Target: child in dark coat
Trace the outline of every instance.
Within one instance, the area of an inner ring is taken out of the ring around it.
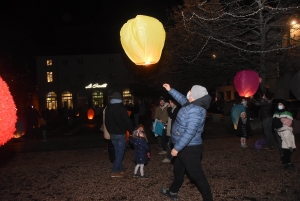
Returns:
[[[246,112],[242,112],[239,119],[238,124],[237,131],[238,129],[238,134],[241,138],[241,146],[242,148],[246,148],[247,147],[246,143],[246,139],[250,137],[248,136],[252,136],[252,131],[251,127],[250,122],[247,118]]]
[[[134,149],[134,159],[136,163],[136,164],[133,177],[138,177],[138,176],[137,172],[140,167],[140,178],[144,179],[148,179],[148,178],[144,173],[144,165],[147,163],[148,159],[150,156],[148,141],[144,130],[144,126],[140,124],[139,123],[137,130],[134,131],[132,136],[130,136],[129,140],[132,145],[133,143]]]

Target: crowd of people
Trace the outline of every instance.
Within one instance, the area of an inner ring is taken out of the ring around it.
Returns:
[[[203,197],[203,200],[213,200],[210,186],[202,167],[203,148],[201,135],[203,131],[206,118],[206,110],[210,107],[211,98],[206,89],[199,85],[194,85],[188,92],[186,96],[175,90],[168,84],[162,85],[167,91],[171,98],[165,99],[162,95],[159,99],[159,104],[151,110],[153,111],[152,119],[162,124],[161,131],[156,133],[156,129],[153,127],[153,134],[156,136],[158,147],[156,148],[162,150],[158,153],[166,156],[161,163],[173,163],[174,177],[169,188],[162,187],[159,192],[173,200],[178,200],[178,193],[183,182],[186,171],[192,180],[194,180]],[[140,101],[136,106],[127,103],[123,105],[121,93],[116,92],[112,94],[110,102],[103,113],[105,121],[103,123],[106,127],[109,134],[111,143],[114,148],[114,157],[111,177],[118,177],[120,178],[124,176],[124,168],[122,161],[126,147],[126,143],[129,142],[134,150],[134,160],[136,165],[132,173],[133,177],[138,177],[142,179],[149,178],[144,169],[144,167],[151,155],[151,151],[145,130],[143,118],[139,118],[145,113],[145,108]],[[264,149],[270,151],[274,149],[274,132],[278,143],[280,158],[284,169],[294,168],[294,164],[291,161],[291,156],[296,147],[292,126],[293,117],[286,107],[286,101],[280,100],[274,114],[272,107],[273,94],[266,89],[261,88],[262,94],[262,99],[257,101],[251,97],[250,101],[254,104],[260,107],[260,114],[262,121],[263,129],[266,141]],[[252,131],[245,98],[243,98],[240,104],[245,106],[245,111],[241,112],[237,127],[237,132],[240,137],[241,147],[246,148],[247,146],[246,139],[252,135]],[[130,136],[126,139],[128,132]]]

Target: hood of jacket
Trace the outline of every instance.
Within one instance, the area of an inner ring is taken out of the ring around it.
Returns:
[[[210,107],[211,97],[210,95],[206,95],[202,97],[193,101],[194,102],[187,102],[183,105],[185,106],[191,104],[192,104],[202,107],[207,110]]]

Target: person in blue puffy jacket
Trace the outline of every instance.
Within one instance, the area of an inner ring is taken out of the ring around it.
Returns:
[[[185,97],[181,93],[170,87],[169,83],[162,85],[174,99],[182,106],[178,113],[175,121],[172,126],[172,143],[175,145],[171,152],[172,156],[176,157],[174,163],[174,179],[169,189],[167,188],[161,188],[160,191],[163,195],[167,196],[173,200],[178,200],[178,192],[184,180],[185,171],[187,171],[192,180],[194,180],[203,197],[203,200],[208,201],[213,200],[210,186],[202,168],[202,161],[201,163],[203,148],[201,135],[203,131],[206,117],[206,111],[210,105],[211,98],[208,94],[206,88],[199,85],[194,85]]]

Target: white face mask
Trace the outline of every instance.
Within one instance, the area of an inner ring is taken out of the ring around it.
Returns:
[[[190,95],[190,91],[189,90],[186,97],[189,101]]]
[[[281,110],[283,109],[283,106],[282,105],[278,105],[278,109]]]

